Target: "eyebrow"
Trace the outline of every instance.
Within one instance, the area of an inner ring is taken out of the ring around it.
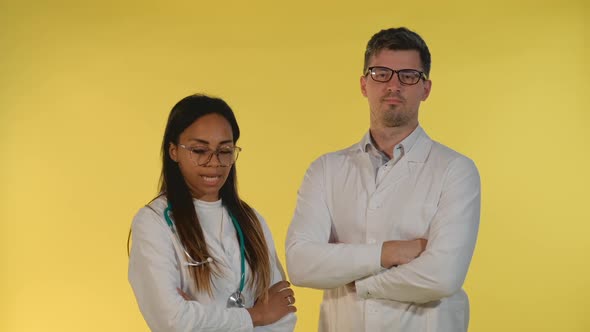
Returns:
[[[188,140],[191,141],[196,141],[196,142],[208,145],[211,143],[206,140],[196,138],[192,138]],[[219,142],[219,145],[231,143],[233,143],[233,141],[231,140],[227,140]]]

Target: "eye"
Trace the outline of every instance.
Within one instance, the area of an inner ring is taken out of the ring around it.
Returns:
[[[403,70],[399,73],[402,78],[402,80],[413,81],[414,81],[420,78],[420,73],[416,71],[412,70],[406,70],[408,71]]]
[[[192,147],[194,148],[190,148],[191,152],[196,154],[198,155],[202,155],[207,154],[210,150],[208,148],[198,147]]]
[[[234,152],[234,148],[229,146],[223,146],[225,147],[220,147],[218,151],[219,151],[220,154],[232,154]]]
[[[386,68],[375,68],[372,70],[372,74],[373,78],[379,81],[385,81],[389,79],[391,75],[391,71]]]

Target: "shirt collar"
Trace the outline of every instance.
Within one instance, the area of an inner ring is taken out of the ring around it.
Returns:
[[[424,131],[419,124],[417,128],[404,139],[393,148],[392,155],[396,155],[395,150],[399,148],[403,149],[405,155],[408,153],[414,145],[420,135]],[[368,131],[363,137],[360,143],[360,149],[364,152],[369,152],[371,148],[375,151],[379,151],[375,145],[372,138],[371,139],[370,131]]]

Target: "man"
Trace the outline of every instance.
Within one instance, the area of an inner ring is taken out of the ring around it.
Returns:
[[[418,123],[419,104],[428,98],[432,84],[429,79],[430,55],[427,45],[419,35],[405,28],[393,28],[376,33],[368,43],[360,85],[362,94],[367,98],[370,111],[370,129],[360,142],[346,149],[324,155],[311,164],[300,187],[296,210],[287,235],[286,250],[288,271],[292,284],[325,290],[320,315],[319,331],[467,331],[469,316],[468,298],[462,288],[475,245],[480,215],[480,183],[477,169],[471,160],[429,138]]]

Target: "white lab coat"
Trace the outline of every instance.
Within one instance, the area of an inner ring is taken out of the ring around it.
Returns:
[[[311,164],[300,187],[296,210],[287,235],[286,248],[288,273],[293,284],[325,290],[320,312],[319,332],[366,331],[459,332],[467,330],[469,315],[468,299],[462,287],[476,242],[480,211],[480,183],[478,171],[471,160],[432,140],[418,127],[419,135],[411,150],[392,166],[384,165],[380,171],[386,173],[376,185],[375,172],[368,155],[360,143],[349,148],[322,156]],[[388,240],[409,240],[418,238],[428,238],[426,250],[410,263],[387,269],[380,267],[381,244]],[[345,285],[354,282],[356,290]]]
[[[211,257],[224,274],[218,277],[212,276],[213,296],[198,292],[187,268],[183,265],[187,259],[178,237],[174,235],[164,219],[163,212],[167,205],[166,197],[160,197],[145,207],[140,209],[132,223],[132,245],[129,263],[129,281],[133,289],[140,309],[151,331],[257,331],[293,331],[297,316],[291,313],[272,325],[254,328],[249,313],[243,308],[226,308],[228,296],[238,289],[240,281],[240,252],[235,229],[225,208],[221,209],[221,201],[213,202],[194,201]],[[257,213],[262,226],[269,249],[271,264],[271,278],[272,284],[284,279],[281,274],[282,269],[277,258],[272,236],[263,218]],[[253,277],[246,261],[246,282],[244,292],[246,307],[252,307],[254,303],[253,293],[248,287],[248,278]],[[179,287],[195,301],[186,301],[177,292]],[[220,226],[223,219],[223,229]]]

